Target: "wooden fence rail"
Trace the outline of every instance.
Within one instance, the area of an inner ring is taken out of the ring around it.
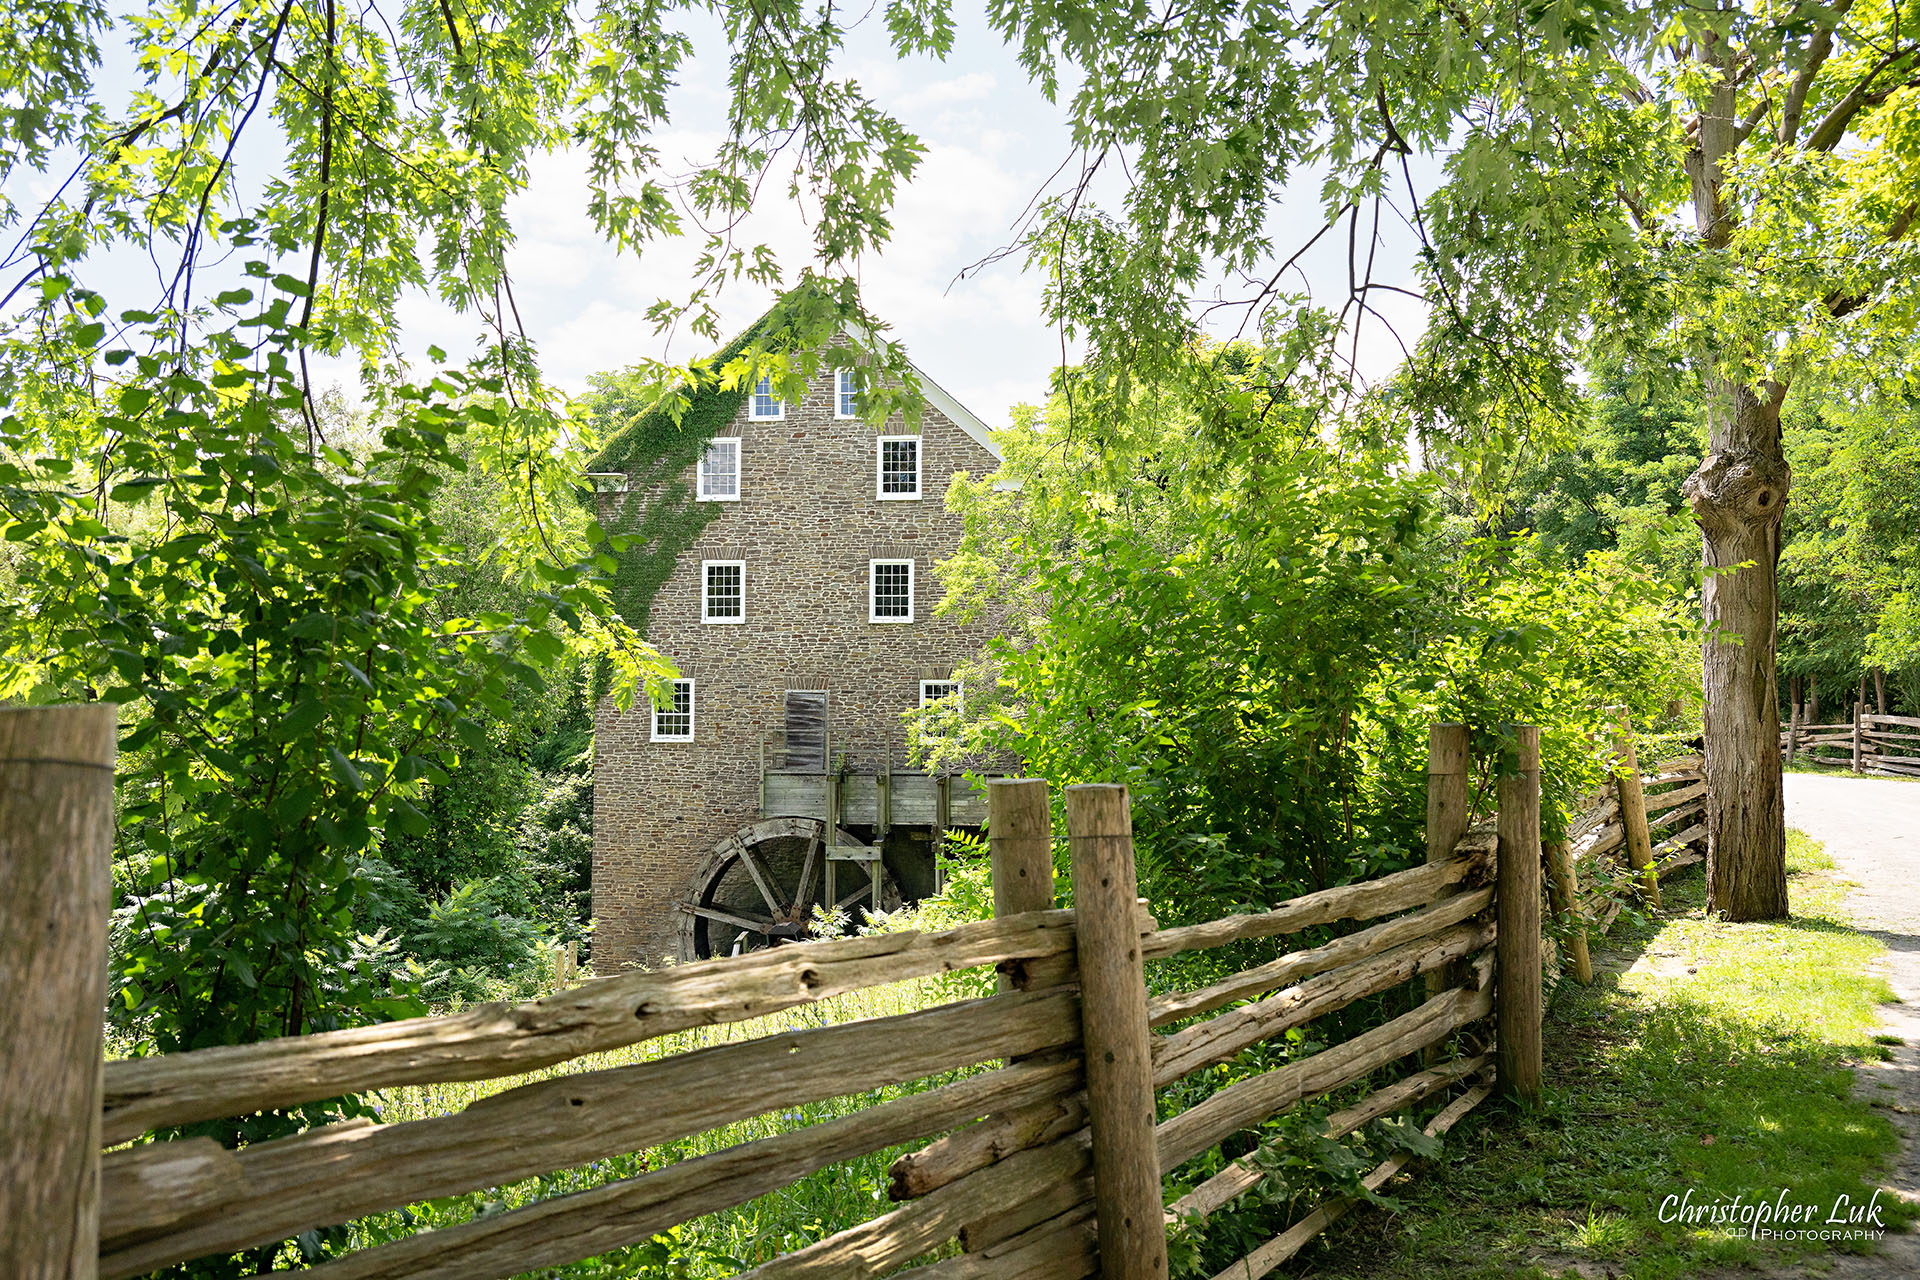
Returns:
[[[1814,761],[1832,764],[1847,763],[1853,772],[1873,771],[1906,776],[1920,776],[1920,718],[1868,713],[1864,704],[1855,703],[1851,721],[1837,724],[1800,724],[1796,713],[1780,736],[1783,756],[1790,763],[1804,753]]]
[[[1135,896],[1131,819],[1124,787],[1071,787],[1065,797],[1076,906],[1054,909],[1051,805],[1044,782],[1001,779],[988,787],[996,918],[941,931],[830,940],[597,980],[529,1003],[75,1070],[74,1055],[98,1061],[111,775],[50,774],[10,711],[0,715],[0,799],[53,785],[85,792],[84,821],[30,831],[39,859],[19,857],[21,803],[0,807],[0,975],[12,981],[47,918],[70,919],[91,962],[43,980],[67,999],[35,1007],[37,1020],[72,1024],[0,1037],[9,1156],[0,1191],[0,1270],[9,1275],[118,1278],[670,1143],[791,1107],[923,1081],[928,1085],[853,1113],[328,1260],[313,1270],[333,1280],[504,1277],[596,1256],[767,1194],[842,1162],[917,1143],[891,1164],[887,1212],[752,1269],[756,1279],[875,1276],[939,1250],[960,1251],[916,1272],[937,1280],[1164,1276],[1167,1213],[1200,1221],[1247,1194],[1261,1179],[1251,1157],[1232,1162],[1163,1209],[1163,1179],[1200,1154],[1305,1102],[1339,1094],[1332,1136],[1453,1094],[1425,1128],[1442,1135],[1497,1087],[1524,1100],[1541,1090],[1541,994],[1544,888],[1563,935],[1603,929],[1620,901],[1611,881],[1676,865],[1675,849],[1696,838],[1705,789],[1697,758],[1666,761],[1643,778],[1626,748],[1614,796],[1601,797],[1542,861],[1537,730],[1517,729],[1518,767],[1502,771],[1498,816],[1471,824],[1465,729],[1434,727],[1426,861],[1406,870],[1301,896],[1261,911],[1161,930]],[[891,1016],[764,1034],[634,1063],[521,1083],[448,1115],[400,1123],[337,1123],[229,1151],[202,1137],[147,1140],[149,1133],[390,1086],[509,1077],[687,1029],[746,1021],[882,985],[989,966],[999,972],[997,993]],[[1311,1023],[1328,1035],[1330,1014],[1402,990],[1346,1038],[1219,1088],[1160,1121],[1155,1093]],[[1224,1271],[1220,1280],[1266,1275],[1348,1209],[1331,1199]],[[1233,945],[1236,971],[1183,987],[1158,962]],[[69,727],[93,717],[92,754],[111,760],[112,718],[85,707]],[[58,1076],[58,1108],[24,1085]],[[1367,1177],[1378,1188],[1404,1167],[1397,1156]],[[29,1161],[12,1134],[39,1134]]]

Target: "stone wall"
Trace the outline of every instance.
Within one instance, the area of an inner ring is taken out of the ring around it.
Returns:
[[[624,715],[605,699],[596,711],[593,883],[596,969],[680,958],[672,901],[687,894],[694,869],[708,849],[758,817],[760,747],[782,733],[787,689],[827,689],[834,752],[869,768],[888,750],[903,764],[900,713],[917,705],[920,679],[941,677],[985,642],[981,625],[963,627],[931,616],[940,594],[932,566],[958,547],[961,521],[945,509],[946,490],[955,471],[981,476],[998,465],[992,454],[929,403],[921,422],[922,496],[916,500],[880,500],[876,494],[876,438],[910,432],[896,419],[881,430],[862,420],[835,419],[835,373],[824,369],[801,403],[788,403],[780,420],[753,420],[751,395],[727,432],[741,438],[741,493],[677,561],[672,576],[654,598],[647,637],[697,683],[693,742],[652,743],[650,708],[644,696]],[[869,560],[911,557],[915,565],[913,622],[869,622]],[[701,622],[702,560],[745,560],[745,622],[736,626]]]

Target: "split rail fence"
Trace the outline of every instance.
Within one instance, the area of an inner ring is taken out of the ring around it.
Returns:
[[[1824,763],[1849,764],[1853,772],[1875,771],[1908,776],[1920,776],[1920,717],[1872,714],[1856,701],[1850,723],[1828,724],[1804,724],[1799,722],[1800,708],[1796,707],[1788,725],[1780,737],[1785,760],[1793,763],[1803,752],[1809,759]]]
[[[977,1067],[985,1069],[830,1120],[334,1258],[312,1269],[327,1280],[502,1277],[602,1254],[767,1194],[843,1161],[923,1142],[891,1166],[891,1210],[748,1271],[755,1279],[879,1276],[933,1253],[926,1280],[1164,1279],[1167,1214],[1203,1219],[1257,1187],[1263,1175],[1244,1157],[1164,1207],[1161,1179],[1180,1165],[1304,1101],[1340,1093],[1333,1134],[1451,1094],[1425,1130],[1441,1135],[1497,1088],[1529,1100],[1541,1091],[1542,911],[1571,913],[1577,977],[1587,928],[1605,928],[1606,906],[1577,887],[1575,857],[1598,882],[1621,848],[1655,894],[1649,810],[1682,841],[1701,792],[1694,761],[1668,762],[1645,786],[1627,754],[1617,797],[1599,799],[1571,842],[1541,851],[1538,730],[1518,729],[1517,767],[1502,771],[1496,817],[1471,825],[1466,730],[1450,724],[1432,730],[1427,862],[1400,872],[1295,898],[1266,911],[1162,930],[1137,899],[1130,814],[1123,786],[1075,786],[1065,794],[1075,909],[1054,910],[1051,815],[1045,782],[1007,779],[989,787],[995,918],[937,932],[834,939],[595,980],[529,1003],[100,1065],[114,733],[112,707],[0,710],[0,1125],[0,1271],[16,1277],[122,1277],[659,1145],[757,1115]],[[877,985],[984,966],[999,971],[998,993],[894,1016],[782,1032],[629,1065],[522,1083],[447,1116],[396,1123],[345,1122],[227,1151],[206,1137],[139,1141],[156,1131],[400,1085],[507,1077],[690,1028],[745,1021]],[[1161,1120],[1155,1091],[1365,998],[1409,990],[1352,1038],[1223,1087]],[[1346,922],[1351,931],[1189,990],[1148,986],[1145,967],[1174,956]],[[1219,1280],[1267,1275],[1349,1207],[1333,1199],[1222,1272]],[[1404,1154],[1382,1163],[1365,1181],[1377,1189],[1402,1169]]]

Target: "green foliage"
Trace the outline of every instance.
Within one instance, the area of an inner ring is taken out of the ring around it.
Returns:
[[[1796,480],[1782,555],[1781,665],[1794,674],[1815,674],[1843,688],[1854,683],[1862,670],[1876,666],[1897,673],[1920,673],[1920,634],[1914,631],[1915,600],[1920,599],[1920,448],[1920,413],[1904,388],[1873,388],[1851,394],[1839,386],[1811,398],[1794,418],[1788,440]]]
[[[1639,369],[1688,367],[1707,407],[1723,411],[1734,386],[1778,386],[1846,351],[1905,366],[1920,248],[1910,233],[1920,113],[1910,82],[1920,53],[1903,35],[1920,16],[1912,0],[1813,11],[1780,4],[1708,9],[1663,3],[1529,9],[1400,3],[1280,9],[1228,0],[1201,0],[1143,28],[1124,3],[1065,7],[1038,0],[995,0],[989,12],[1038,83],[1061,102],[1090,160],[1025,226],[1029,261],[1046,276],[1048,315],[1086,343],[1088,368],[1112,379],[1153,376],[1179,366],[1195,313],[1327,318],[1317,340],[1328,353],[1347,327],[1380,323],[1378,292],[1405,288],[1372,275],[1383,225],[1405,223],[1419,242],[1417,268],[1431,320],[1397,383],[1402,420],[1461,471],[1479,504],[1496,509],[1509,495],[1515,473],[1573,442],[1582,424],[1579,361],[1597,344]],[[1321,224],[1348,244],[1346,286],[1329,301],[1298,290],[1301,242],[1283,231]],[[1197,297],[1203,281],[1238,272],[1251,285],[1230,299]],[[1097,208],[1093,174],[1123,189],[1117,214]],[[1419,158],[1439,157],[1445,176],[1423,184]]]
[[[1276,406],[1265,420],[1240,415],[1280,375],[1252,351],[1217,352],[1218,383],[1200,392],[1141,393],[1126,439],[1073,434],[1064,396],[1004,436],[1007,461],[999,477],[956,483],[949,501],[967,515],[967,541],[945,572],[963,600],[991,593],[1018,617],[989,651],[992,678],[970,680],[967,716],[993,742],[1054,782],[1128,781],[1139,827],[1158,833],[1147,849],[1142,880],[1158,903],[1178,884],[1178,910],[1206,915],[1343,878],[1357,782],[1353,715],[1367,681],[1409,627],[1425,567],[1415,550],[1434,520],[1425,482],[1393,474],[1392,457],[1376,449],[1328,447],[1294,406]]]
[[[1325,1106],[1291,1109],[1248,1158],[1263,1176],[1254,1193],[1267,1201],[1297,1204],[1328,1196],[1352,1197],[1387,1208],[1398,1208],[1397,1202],[1364,1185],[1363,1179],[1384,1157],[1402,1149],[1424,1158],[1437,1154],[1442,1144],[1403,1119],[1376,1121],[1365,1135],[1332,1138]]]
[[[1489,804],[1494,773],[1508,767],[1509,724],[1532,724],[1541,727],[1543,829],[1551,839],[1576,815],[1579,799],[1604,780],[1618,713],[1625,710],[1643,736],[1688,739],[1699,731],[1698,630],[1685,597],[1669,583],[1611,553],[1592,553],[1576,570],[1532,539],[1463,541],[1450,563],[1451,593],[1440,629],[1409,659],[1386,671],[1372,693],[1384,802],[1423,820],[1425,730],[1433,722],[1466,723],[1483,773],[1477,793],[1482,805]]]
[[[122,704],[120,883],[124,923],[116,1008],[164,1051],[316,1029],[414,1010],[404,993],[366,986],[343,963],[353,932],[356,860],[389,832],[421,834],[430,820],[415,802],[484,731],[474,716],[506,714],[512,689],[563,648],[547,626],[583,628],[597,597],[577,566],[552,566],[552,581],[523,614],[437,619],[435,573],[452,555],[430,513],[441,474],[462,464],[449,443],[469,419],[455,401],[488,390],[457,372],[426,386],[397,388],[379,444],[359,455],[326,444],[310,452],[288,422],[302,402],[284,367],[198,376],[177,367],[156,373],[166,400],[129,387],[92,428],[116,438],[110,471],[55,454],[0,466],[7,536],[21,546],[0,642],[9,657],[5,693],[98,698]],[[3,428],[16,458],[60,443],[21,415],[19,401]]]
[[[1542,725],[1551,827],[1600,775],[1599,743],[1611,737],[1615,702],[1652,728],[1680,701],[1674,728],[1691,730],[1697,671],[1684,597],[1610,552],[1591,555],[1576,569],[1532,541],[1476,538],[1439,515],[1432,478],[1408,473],[1396,448],[1358,428],[1327,439],[1314,379],[1278,349],[1225,348],[1200,353],[1183,384],[1134,386],[1130,412],[1075,422],[1072,414],[1103,388],[1083,381],[1003,436],[1007,462],[998,476],[955,483],[950,501],[967,519],[961,552],[942,567],[952,609],[981,609],[1008,620],[969,679],[962,725],[922,712],[915,748],[949,762],[1006,750],[1053,782],[1124,781],[1132,790],[1144,889],[1165,921],[1208,918],[1402,866],[1422,848],[1427,726],[1441,720],[1469,724],[1483,768],[1495,765],[1507,724]]]
[[[447,966],[401,954],[402,927],[444,894],[423,894],[396,872],[361,876],[382,844],[426,835],[433,791],[513,713],[515,700],[576,648],[610,653],[626,689],[658,666],[607,605],[586,526],[572,532],[542,518],[536,549],[513,548],[514,517],[502,512],[502,553],[522,586],[517,608],[461,612],[448,607],[453,565],[474,555],[437,521],[435,495],[468,466],[496,474],[514,457],[511,440],[534,440],[539,459],[512,461],[516,490],[540,492],[546,468],[567,469],[565,450],[549,455],[555,416],[513,405],[499,378],[447,368],[425,383],[389,381],[370,429],[321,418],[287,360],[295,282],[278,281],[263,313],[236,317],[246,291],[214,313],[230,323],[183,353],[171,322],[129,312],[116,342],[98,321],[0,336],[0,525],[11,551],[0,616],[0,697],[107,700],[121,706],[112,1005],[116,1036],[132,1052],[173,1052],[418,1014],[425,999],[452,995]],[[231,1146],[361,1110],[351,1099],[196,1126]],[[468,964],[480,939],[448,916],[440,933],[450,960]],[[70,289],[80,319],[103,311],[100,296]],[[200,1264],[197,1274],[230,1274],[257,1259]],[[481,923],[514,942],[491,907]],[[509,962],[497,944],[477,953],[488,963]]]
[[[1680,489],[1706,450],[1704,423],[1697,398],[1683,391],[1671,375],[1652,381],[1632,377],[1620,365],[1603,362],[1595,372],[1590,416],[1568,447],[1549,453],[1514,477],[1502,523],[1510,531],[1530,530],[1577,566],[1589,552],[1619,550],[1626,559],[1675,584],[1692,584],[1699,578],[1700,536]]]

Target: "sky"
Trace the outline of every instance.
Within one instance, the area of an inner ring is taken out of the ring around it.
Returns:
[[[927,145],[923,164],[892,210],[894,235],[884,250],[859,263],[868,308],[890,324],[916,364],[991,426],[1005,425],[1013,404],[1040,402],[1063,351],[1059,335],[1041,318],[1041,283],[1015,255],[976,271],[970,268],[1008,244],[1025,209],[1071,152],[1064,110],[1047,101],[976,8],[960,3],[954,47],[945,60],[894,58],[876,9],[850,32],[846,68],[869,93]],[[521,317],[551,381],[571,393],[585,390],[589,376],[651,357],[684,362],[712,345],[692,334],[656,334],[645,312],[658,299],[686,295],[698,239],[649,245],[642,256],[615,253],[590,224],[583,158],[563,153],[535,161],[530,187],[509,208],[520,239],[509,261]],[[689,168],[713,152],[725,114],[727,73],[722,32],[703,15],[689,28],[702,55],[682,74],[671,130],[657,139],[668,169]],[[415,295],[401,303],[402,349],[417,358],[435,344],[457,358],[472,349],[480,327],[430,296]],[[808,260],[809,241],[803,215],[775,193],[755,210],[742,239],[773,245],[790,280]],[[1281,197],[1274,241],[1285,255],[1320,228],[1321,209],[1310,177]],[[151,287],[153,265],[143,253],[123,252],[89,264],[90,281],[118,302]],[[1334,233],[1302,261],[1316,288],[1345,296],[1346,236]],[[1412,235],[1399,225],[1385,225],[1375,278],[1408,285],[1412,272]],[[719,299],[724,334],[743,328],[771,302],[769,291],[737,281]],[[1389,373],[1400,357],[1399,343],[1371,320],[1359,347],[1359,366],[1369,378]],[[1401,340],[1411,345],[1425,321],[1421,305],[1402,294],[1378,294],[1374,302],[1392,318]],[[121,103],[134,83],[124,52],[110,48],[100,76],[106,103]],[[274,172],[276,135],[262,128],[241,157],[247,172]],[[317,381],[339,383],[355,399],[355,365],[343,360],[315,363]],[[28,181],[20,197],[51,192],[61,173]],[[1114,205],[1122,193],[1109,181],[1097,195]]]

